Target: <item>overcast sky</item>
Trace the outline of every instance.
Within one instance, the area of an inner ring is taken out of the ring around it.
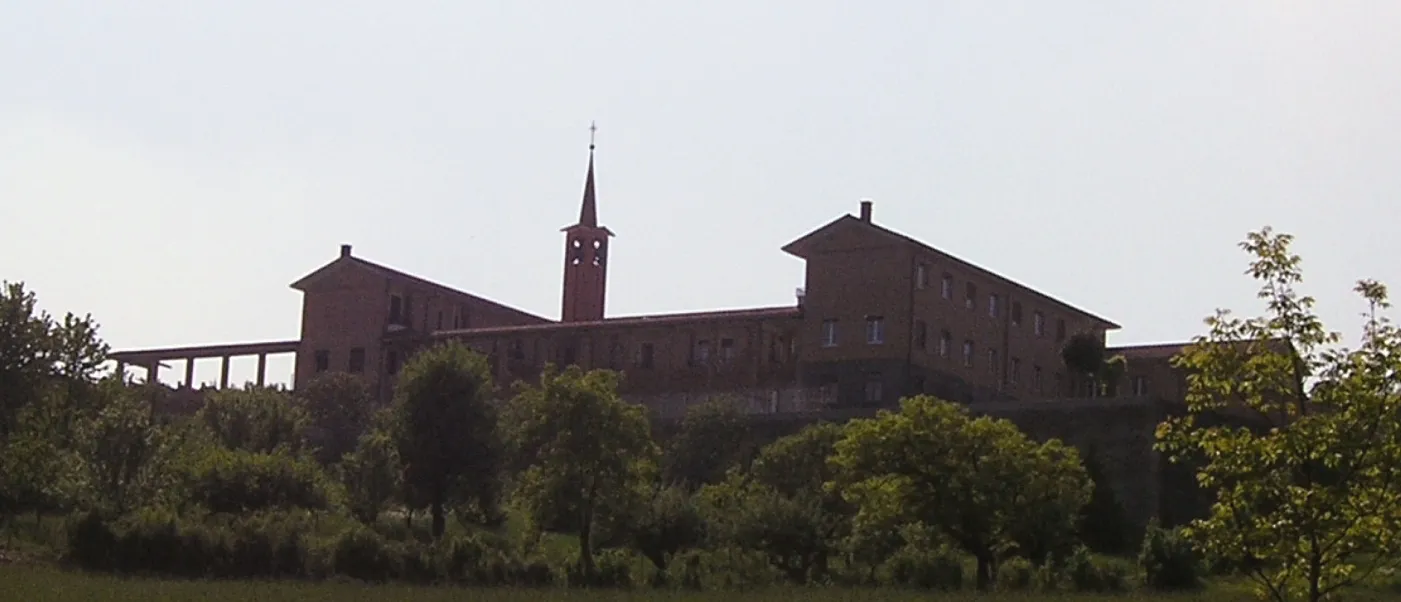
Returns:
[[[336,257],[339,243],[353,243],[356,255],[547,316],[559,316],[563,239],[558,230],[577,218],[591,120],[597,120],[600,221],[616,232],[608,300],[609,315],[793,303],[803,265],[778,247],[873,198],[877,222],[1123,324],[1112,343],[1176,341],[1201,333],[1201,319],[1217,307],[1256,309],[1238,241],[1267,223],[1297,235],[1312,291],[1333,327],[1353,332],[1361,306],[1348,289],[1361,276],[1397,283],[1401,208],[1401,2],[1205,1],[708,1],[118,2],[7,0],[0,10],[0,278],[27,282],[50,312],[92,312],[116,349],[296,338],[302,299],[288,284]],[[199,380],[217,379],[217,359],[199,365]],[[251,376],[252,358],[236,361],[235,381]],[[291,362],[276,361],[269,376],[286,378]]]

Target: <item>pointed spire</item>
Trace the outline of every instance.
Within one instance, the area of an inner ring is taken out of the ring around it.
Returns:
[[[594,154],[595,146],[594,139],[597,128],[595,123],[591,122],[590,131],[589,160],[579,220],[579,225],[591,227],[597,227],[597,213],[595,191],[594,164]]]

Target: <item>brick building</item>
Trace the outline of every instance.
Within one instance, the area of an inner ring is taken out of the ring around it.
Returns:
[[[560,320],[536,315],[357,257],[343,244],[338,257],[290,285],[304,294],[300,337],[264,343],[121,351],[112,355],[120,364],[147,367],[184,361],[187,376],[177,389],[189,390],[195,358],[223,357],[222,387],[227,385],[230,356],[258,355],[261,384],[267,354],[295,353],[294,389],[326,370],[362,374],[382,399],[391,398],[394,379],[405,359],[424,345],[449,338],[463,341],[487,355],[499,384],[534,377],[547,363],[622,370],[624,397],[653,408],[660,416],[678,416],[690,403],[720,395],[742,401],[756,414],[890,406],[903,396],[922,392],[969,404],[1042,400],[1082,396],[1060,360],[1060,348],[1069,335],[1088,332],[1101,339],[1119,325],[877,224],[870,201],[861,201],[857,215],[843,215],[781,247],[783,251],[806,261],[805,284],[793,305],[739,310],[619,317],[605,314],[611,232],[599,222],[591,148],[578,221],[562,229],[564,272]],[[1119,348],[1130,360],[1125,393],[1179,397],[1181,382],[1166,362],[1180,345]]]

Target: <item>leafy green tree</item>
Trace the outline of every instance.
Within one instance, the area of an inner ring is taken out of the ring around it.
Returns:
[[[1247,273],[1259,282],[1266,310],[1263,316],[1242,319],[1223,309],[1207,319],[1208,330],[1174,360],[1188,373],[1187,414],[1159,425],[1159,445],[1175,461],[1198,467],[1198,481],[1216,496],[1208,517],[1193,522],[1185,532],[1205,554],[1242,568],[1256,582],[1262,595],[1277,601],[1327,599],[1381,569],[1396,566],[1401,543],[1401,394],[1395,380],[1401,369],[1401,332],[1380,312],[1390,307],[1384,285],[1364,280],[1354,288],[1369,306],[1357,349],[1339,348],[1340,334],[1327,330],[1314,311],[1314,299],[1297,291],[1302,279],[1301,258],[1290,249],[1294,237],[1266,228],[1249,234],[1240,246],[1252,256]],[[1229,417],[1251,419],[1255,426],[1234,424]]]
[[[749,474],[759,482],[772,487],[784,495],[793,496],[803,492],[824,493],[826,483],[836,476],[835,467],[829,463],[829,459],[835,452],[836,445],[844,435],[843,426],[831,423],[819,423],[805,427],[797,433],[780,438],[761,448],[749,469]],[[833,494],[833,499],[840,502],[840,495]]]
[[[836,446],[834,461],[839,474],[833,483],[847,499],[874,516],[901,515],[906,523],[921,522],[936,529],[976,559],[978,588],[989,588],[999,558],[1016,548],[1017,541],[1034,523],[1039,545],[1049,545],[1047,538],[1072,534],[1078,510],[1088,501],[1091,486],[1075,450],[1054,439],[1038,446],[1008,421],[987,417],[972,418],[965,407],[926,396],[902,399],[900,412],[881,411],[875,418],[849,422],[845,436]]]
[[[1109,484],[1101,463],[1092,448],[1083,457],[1084,466],[1092,484],[1092,492],[1089,502],[1080,510],[1079,537],[1091,550],[1107,554],[1121,554],[1128,551],[1133,542],[1133,529],[1124,507]]]
[[[831,536],[834,531],[833,522],[840,520],[822,507],[820,498],[806,489],[791,497],[734,470],[724,482],[703,487],[698,493],[701,511],[710,530],[710,538],[717,547],[733,546],[762,553],[771,566],[783,572],[792,583],[804,583],[824,572],[827,559],[835,546]]]
[[[678,552],[699,546],[704,541],[705,525],[692,500],[685,490],[677,486],[659,488],[630,520],[631,546],[652,562],[659,571],[666,571],[669,562]]]
[[[724,399],[716,399],[688,408],[679,432],[666,443],[663,461],[663,475],[666,482],[677,483],[691,489],[721,480],[726,470],[740,462],[749,434],[749,421],[737,405]]]
[[[404,366],[397,384],[393,409],[399,457],[404,466],[403,481],[410,494],[405,497],[423,499],[431,509],[433,537],[441,537],[446,525],[446,510],[451,504],[466,500],[474,501],[483,515],[497,514],[502,466],[496,411],[490,400],[493,390],[487,359],[458,341],[437,344],[414,355]]]
[[[375,430],[361,435],[356,449],[345,455],[337,467],[348,497],[348,506],[353,515],[362,522],[372,524],[400,490],[401,467],[391,434]]]
[[[0,435],[5,435],[14,429],[17,414],[22,407],[38,398],[48,373],[52,319],[36,308],[37,300],[33,292],[25,290],[23,283],[3,282],[0,292]]]
[[[317,448],[316,457],[324,464],[330,464],[355,449],[362,435],[367,432],[376,404],[366,381],[358,375],[342,372],[326,372],[312,379],[296,393],[309,414],[310,440]]]
[[[551,365],[544,370],[537,386],[523,386],[508,406],[507,430],[514,457],[531,459],[531,463],[518,478],[517,495],[537,528],[547,525],[563,526],[578,535],[580,568],[587,580],[595,578],[594,537],[598,525],[612,517],[630,516],[646,498],[648,485],[655,476],[658,451],[652,439],[648,420],[643,407],[625,402],[617,394],[618,374],[605,370],[585,371],[574,365],[561,372]]]
[[[1077,333],[1068,338],[1061,351],[1062,361],[1070,372],[1078,376],[1093,389],[1092,394],[1099,393],[1110,396],[1115,396],[1118,383],[1127,367],[1126,359],[1121,355],[1109,356],[1104,346],[1103,338],[1092,333]]]
[[[155,458],[162,446],[162,431],[153,416],[151,406],[117,378],[111,378],[102,383],[101,393],[107,400],[94,418],[82,424],[76,450],[81,458],[88,489],[100,507],[116,514],[122,514],[141,501],[157,482],[150,473]]]
[[[277,388],[250,386],[239,389],[225,389],[212,392],[206,398],[204,405],[196,414],[196,420],[208,428],[217,442],[225,448],[256,453],[271,453],[280,449],[295,453],[303,451],[306,447],[306,437],[309,415],[297,400],[284,391]]]
[[[48,389],[56,387],[63,393],[59,397],[47,400],[49,407],[62,422],[56,423],[54,435],[68,442],[74,422],[92,404],[91,390],[107,357],[108,347],[97,335],[97,325],[90,316],[79,317],[70,313],[60,322],[37,307],[37,299],[33,292],[25,290],[23,283],[2,282],[0,286],[0,438],[15,429],[19,410],[50,395]]]

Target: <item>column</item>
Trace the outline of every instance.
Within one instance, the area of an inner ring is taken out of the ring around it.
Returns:
[[[256,382],[259,387],[264,386],[265,380],[266,363],[267,355],[266,353],[261,353],[258,355],[257,378]]]
[[[224,389],[228,387],[228,383],[230,364],[230,356],[227,355],[222,357],[220,384],[219,388]]]
[[[146,368],[147,372],[146,381],[149,384],[154,384],[159,382],[158,380],[159,360],[157,360],[148,364]]]
[[[126,363],[122,361],[117,361],[115,375],[119,377],[120,381],[124,383],[126,380]]]
[[[186,387],[193,388],[193,379],[195,362],[195,358],[185,358],[186,365],[185,368],[185,378],[184,383]]]

